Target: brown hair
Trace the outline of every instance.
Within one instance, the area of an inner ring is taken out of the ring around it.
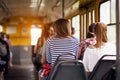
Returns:
[[[56,21],[55,22],[53,26],[56,33],[56,37],[57,36],[61,38],[63,38],[71,35],[70,31],[71,33],[70,28],[71,30],[69,23],[70,22],[66,19],[59,19]]]
[[[75,34],[75,28],[73,27],[71,27],[71,33],[72,35]]]
[[[94,27],[94,32],[96,36],[97,42],[95,45],[96,48],[98,48],[104,44],[102,43],[106,43],[108,41],[107,34],[107,26],[103,23],[97,22],[95,28]]]
[[[87,34],[86,38],[93,38],[94,36],[94,30],[96,23],[92,23],[89,27],[88,29],[89,31]]]
[[[49,24],[46,24],[42,30],[41,39],[41,48],[43,45],[45,40],[46,40],[51,36],[49,32],[50,28],[53,27],[52,24],[53,23]]]
[[[42,29],[42,33],[40,38],[38,38],[37,45],[37,50],[41,49],[39,48],[42,47],[45,41],[46,40],[51,36],[49,32],[50,28],[53,27],[52,24],[53,23],[49,24],[46,24]]]

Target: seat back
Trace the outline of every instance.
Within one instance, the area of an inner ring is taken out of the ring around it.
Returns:
[[[112,66],[115,64],[116,60],[114,59],[104,59],[105,57],[112,56],[116,57],[116,55],[104,55],[98,62],[94,68],[89,78],[89,80],[102,80],[103,75],[108,71],[111,67]]]
[[[68,53],[64,54],[60,54],[57,58],[53,66],[55,66],[58,62],[62,61],[71,60],[77,60],[76,55],[70,54],[72,53]],[[65,57],[69,57],[68,56],[72,58],[67,58]]]
[[[59,62],[64,61],[68,61],[70,59],[65,59],[66,56],[70,56],[73,57],[74,60],[76,60],[76,56],[70,53],[65,53],[67,54],[60,54],[57,58],[53,66],[52,67],[52,68],[49,74],[48,79],[49,80],[49,76],[50,78],[53,73],[55,67]]]
[[[54,66],[54,68],[51,74],[48,78],[47,80],[87,80],[86,73],[82,63],[78,61],[74,60],[71,60],[67,61],[61,61],[56,64],[56,66]]]

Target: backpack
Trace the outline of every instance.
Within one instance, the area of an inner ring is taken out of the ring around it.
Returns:
[[[2,57],[7,55],[7,50],[4,44],[0,43],[0,56],[2,56]]]

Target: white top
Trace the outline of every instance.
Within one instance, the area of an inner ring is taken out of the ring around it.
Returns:
[[[46,54],[46,41],[45,41],[42,48],[42,53],[41,51],[42,56],[45,56]]]
[[[103,55],[108,55],[106,54],[111,55],[116,55],[116,46],[113,44],[109,43],[105,43],[104,45],[99,48],[91,47],[93,48],[89,47],[85,49],[87,50],[84,52],[83,63],[86,71],[88,72],[92,72],[93,69],[97,62]]]
[[[39,52],[38,50],[39,53],[37,54],[42,54],[40,55],[45,56],[46,54],[46,40],[41,48],[40,46]]]

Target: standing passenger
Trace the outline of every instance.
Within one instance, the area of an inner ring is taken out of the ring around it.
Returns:
[[[9,63],[9,67],[12,67],[13,66],[12,62],[13,54],[11,50],[11,46],[12,48],[11,44],[10,37],[8,34],[4,34],[4,39],[8,44],[10,52],[10,56]]]
[[[4,34],[6,33],[0,32],[0,49],[1,47],[0,51],[1,49],[0,54],[0,61],[5,61],[6,63],[4,67],[5,69],[4,74],[5,76],[8,72],[9,58],[10,50],[9,52],[9,47],[6,41],[4,41]],[[0,71],[0,74],[1,76],[3,72]],[[1,67],[0,69],[1,71]],[[3,54],[4,54],[4,55],[3,56]]]
[[[53,26],[56,34],[55,36],[47,40],[46,49],[46,54],[47,62],[51,64],[53,66],[54,63],[57,57],[61,54],[71,53],[72,54],[77,56],[78,54],[78,52],[79,42],[72,38],[71,35],[71,28],[68,20],[66,19],[59,19],[57,20],[56,20]],[[69,59],[73,59],[73,57],[69,57],[71,56],[65,58]]]
[[[104,55],[112,55],[110,54],[114,55],[112,54],[116,55],[116,49],[115,45],[114,45],[110,43],[108,43],[107,32],[107,26],[103,23],[98,22],[97,24],[96,22],[96,25],[94,29],[94,32],[96,37],[97,43],[95,45],[91,45],[88,47],[87,48],[85,51],[83,59],[83,64],[84,62],[85,69],[89,77],[90,72],[92,72],[94,67],[100,58]]]

